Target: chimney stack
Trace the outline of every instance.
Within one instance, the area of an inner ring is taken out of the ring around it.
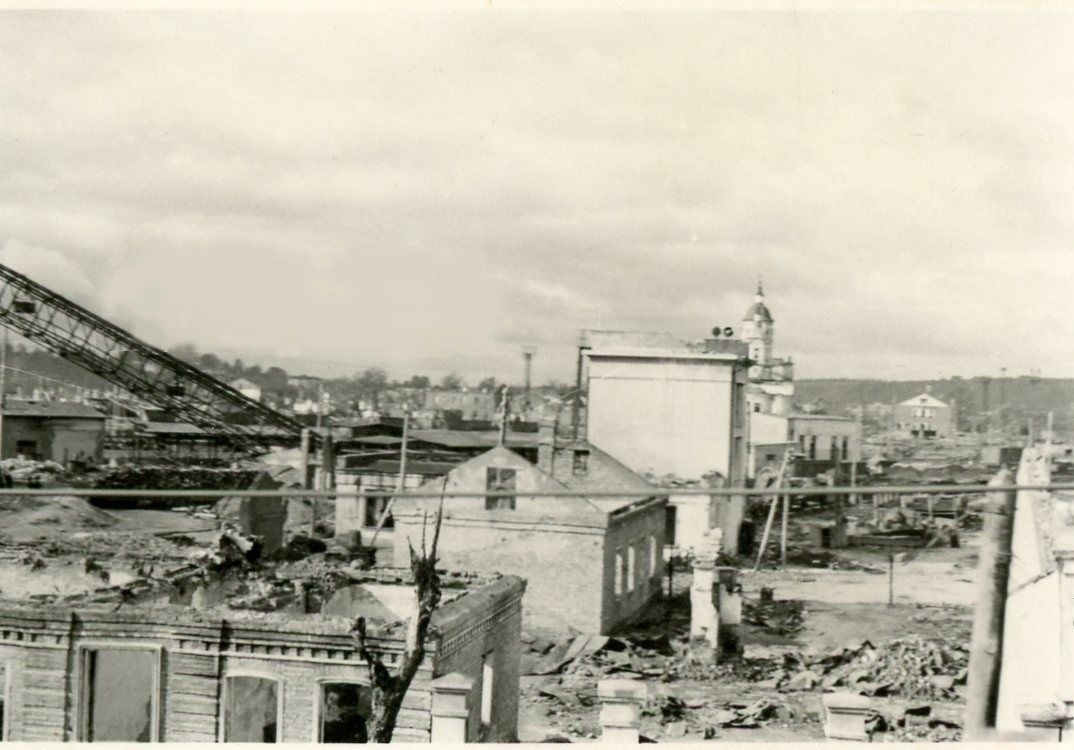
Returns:
[[[553,416],[540,419],[538,434],[538,454],[537,467],[550,475],[554,474],[555,434],[557,419]]]

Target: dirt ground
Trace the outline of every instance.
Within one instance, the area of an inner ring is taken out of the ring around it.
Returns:
[[[893,564],[894,604],[889,605],[889,559],[887,550],[855,548],[834,552],[838,569],[793,566],[784,570],[766,569],[753,573],[751,565],[740,573],[746,608],[757,602],[762,587],[773,589],[775,599],[801,611],[801,620],[792,633],[781,634],[780,627],[745,625],[743,658],[726,660],[708,674],[667,676],[641,675],[648,687],[650,709],[643,712],[642,734],[660,742],[694,741],[712,739],[746,742],[823,741],[821,685],[811,690],[778,690],[764,682],[771,664],[778,664],[784,655],[802,652],[823,654],[869,641],[877,646],[916,635],[929,642],[946,642],[968,647],[971,617],[976,539],[969,534],[958,548],[920,549]],[[523,676],[520,715],[520,740],[539,741],[555,737],[577,742],[599,739],[599,704],[594,693],[597,680],[618,676],[603,673],[600,667],[582,666],[573,673]],[[754,729],[718,726],[730,711],[759,702],[780,705]],[[961,688],[955,688],[947,698],[929,701],[932,719],[959,724],[962,710]],[[888,719],[899,720],[910,701],[897,697],[873,697],[874,706]],[[689,588],[691,573],[676,574],[673,591],[682,592]],[[880,740],[907,739],[895,731],[876,735]],[[670,717],[651,707],[670,706],[680,712]],[[927,723],[915,739],[927,739]]]

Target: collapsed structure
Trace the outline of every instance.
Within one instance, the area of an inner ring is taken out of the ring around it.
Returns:
[[[406,623],[418,606],[408,571],[385,569],[361,572],[340,566],[312,571],[258,571],[256,577],[233,574],[209,577],[179,573],[160,585],[119,586],[36,606],[26,601],[0,601],[0,679],[3,690],[3,739],[16,741],[321,742],[366,742],[372,695],[369,668],[356,649],[352,631],[357,616],[367,621],[366,643],[391,670],[405,651]],[[434,615],[425,657],[405,697],[394,736],[401,741],[511,741],[516,738],[519,684],[519,632],[524,581],[510,576],[445,575],[442,582],[443,602]]]

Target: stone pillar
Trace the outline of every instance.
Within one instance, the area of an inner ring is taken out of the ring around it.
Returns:
[[[693,568],[693,580],[690,590],[691,612],[690,635],[691,639],[699,638],[708,641],[715,649],[718,643],[719,623],[716,588],[715,565],[719,553],[721,533],[719,529],[711,529],[696,553]]]
[[[468,741],[468,722],[470,711],[470,696],[474,686],[474,680],[458,673],[450,673],[432,681],[432,710],[431,743],[464,743]]]
[[[836,740],[871,741],[871,736],[865,725],[871,713],[871,701],[866,697],[855,693],[842,692],[825,694],[822,698],[825,711],[825,723],[824,727],[826,738]]]
[[[647,686],[641,680],[609,679],[598,682],[598,695],[602,704],[600,719],[602,729],[601,741],[631,744],[640,743],[640,721],[641,709],[647,695]]]
[[[360,542],[366,499],[364,495],[341,495],[336,497],[335,510],[335,539],[344,545],[350,547],[354,547]]]
[[[732,567],[718,567],[715,571],[718,592],[717,599],[719,626],[718,638],[720,655],[731,656],[741,653],[742,649],[741,627],[742,615],[742,588],[738,580],[738,570]]]

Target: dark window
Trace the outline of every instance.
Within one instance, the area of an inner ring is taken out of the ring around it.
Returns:
[[[154,713],[156,709],[155,690],[158,653],[147,649],[102,648],[87,650],[84,654],[83,704],[84,708],[83,742],[150,742],[158,739],[153,736]]]
[[[371,714],[372,693],[369,687],[348,683],[331,683],[322,685],[321,700],[321,717],[319,741],[323,743],[350,743],[363,744],[368,742],[367,720]]]
[[[849,456],[848,449],[848,438],[843,436],[842,441],[842,446],[841,450],[844,460]]]
[[[366,505],[364,524],[367,528],[374,528],[376,527],[388,504],[390,498],[383,496],[368,496]],[[394,528],[394,519],[391,513],[388,513],[382,528],[389,529]]]
[[[770,453],[766,454],[765,455],[765,461],[768,462],[775,462],[777,457],[776,454]]]
[[[761,409],[761,405],[759,403],[755,403],[753,406],[753,410],[755,413],[759,413]]]
[[[225,710],[225,742],[273,743],[278,742],[278,683],[271,679],[247,676],[227,677],[226,690],[227,694]]]
[[[669,545],[674,546],[676,542],[676,535],[675,535],[677,519],[676,506],[672,505],[666,505],[665,530],[665,543]]]
[[[516,470],[512,468],[488,467],[486,471],[486,489],[488,493],[499,492],[514,493],[516,489]],[[516,499],[514,495],[494,497],[486,496],[486,510],[508,509],[514,510],[516,506]]]
[[[809,459],[816,459],[816,452],[817,436],[810,436],[809,451]]]
[[[588,468],[589,452],[584,450],[576,450],[573,455],[573,474],[581,476],[587,474]]]

